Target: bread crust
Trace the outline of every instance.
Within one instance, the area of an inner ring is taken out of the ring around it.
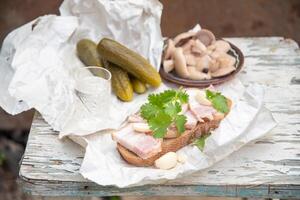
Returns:
[[[194,140],[195,139],[200,137],[201,135],[209,133],[212,130],[217,129],[222,119],[218,118],[220,119],[215,118],[215,119],[208,121],[202,122],[198,122],[198,124],[193,129],[189,130],[187,130],[182,134],[178,137],[170,139],[163,139],[162,146],[162,150],[158,153],[146,159],[143,159],[138,156],[118,143],[117,145],[117,149],[120,154],[123,158],[124,160],[130,164],[141,167],[151,166],[154,165],[155,160],[156,160],[163,155],[169,152],[175,152],[185,146],[193,142]],[[230,109],[232,103],[229,99],[228,102],[229,107]]]

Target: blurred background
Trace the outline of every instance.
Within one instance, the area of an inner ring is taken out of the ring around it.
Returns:
[[[172,37],[193,27],[196,23],[200,23],[202,27],[212,30],[219,37],[243,37],[266,36],[282,36],[286,38],[290,38],[300,43],[300,0],[201,0],[160,0],[164,7],[161,24],[163,36]],[[18,175],[18,164],[23,154],[31,124],[34,111],[28,111],[12,117],[0,108],[0,199],[7,200],[32,199],[23,194],[15,181]],[[5,37],[9,32],[23,24],[28,22],[39,16],[47,14],[58,14],[58,8],[63,0],[53,0],[49,1],[37,0],[1,0],[0,5],[0,46]],[[141,199],[139,198],[130,198],[133,199]]]

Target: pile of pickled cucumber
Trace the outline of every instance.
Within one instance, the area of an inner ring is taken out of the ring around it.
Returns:
[[[131,101],[133,98],[133,92],[140,94],[145,93],[148,85],[155,87],[157,87],[161,84],[161,80],[160,76],[153,66],[142,56],[114,40],[105,38],[100,41],[98,45],[92,41],[88,39],[84,39],[80,40],[77,44],[77,53],[80,60],[87,66],[95,66],[104,67],[110,71],[112,75],[111,83],[113,91],[120,100],[125,101]]]

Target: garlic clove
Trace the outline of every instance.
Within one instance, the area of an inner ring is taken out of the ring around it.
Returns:
[[[141,122],[142,123],[146,121],[139,115],[141,114],[132,114],[134,115],[130,115],[128,118],[128,122],[131,123],[138,123],[136,122],[140,123]]]
[[[151,130],[148,124],[146,123],[132,123],[132,128],[133,126],[134,131],[144,133],[151,132]]]
[[[209,106],[211,106],[212,105],[210,101],[206,98],[206,95],[204,91],[200,90],[201,91],[198,91],[195,97],[198,103],[202,105]]]
[[[165,170],[173,168],[177,165],[177,154],[174,152],[169,152],[165,154],[156,160],[155,160],[154,164],[155,162],[154,166],[160,169],[164,169]]]

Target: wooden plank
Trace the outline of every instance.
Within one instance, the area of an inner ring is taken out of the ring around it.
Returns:
[[[164,184],[126,188],[103,187],[84,179],[78,172],[84,155],[84,150],[69,140],[60,141],[57,137],[58,133],[54,132],[39,114],[35,114],[27,146],[21,166],[20,172],[21,182],[25,191],[30,194],[52,196],[90,196],[125,195],[174,195],[189,196],[193,195],[210,196],[250,197],[287,198],[300,198],[300,92],[300,49],[293,40],[286,40],[280,37],[272,38],[230,38],[229,40],[241,48],[245,55],[245,66],[243,70],[238,76],[246,86],[251,83],[263,84],[265,88],[265,106],[271,110],[278,125],[267,136],[247,145],[227,158],[208,169],[180,179],[169,181]]]

